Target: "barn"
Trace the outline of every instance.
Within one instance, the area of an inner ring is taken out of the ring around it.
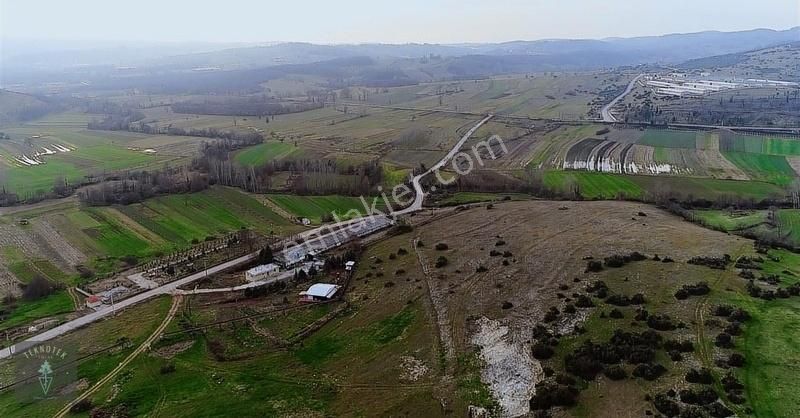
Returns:
[[[333,298],[340,288],[338,285],[321,283],[317,283],[312,285],[309,289],[300,293],[300,302],[320,302],[329,300]]]

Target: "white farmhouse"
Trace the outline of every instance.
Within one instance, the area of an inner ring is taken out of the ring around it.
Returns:
[[[269,264],[261,265],[253,268],[247,271],[245,275],[246,280],[249,282],[257,281],[263,279],[272,275],[279,271],[279,265],[272,263]]]

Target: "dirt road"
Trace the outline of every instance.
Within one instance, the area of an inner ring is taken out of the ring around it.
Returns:
[[[140,354],[149,349],[151,345],[163,332],[177,313],[182,301],[182,296],[178,295],[173,299],[172,305],[166,317],[153,333],[138,347],[103,378],[99,380],[91,387],[61,409],[54,417],[59,418],[65,417],[73,406],[97,392],[101,387],[113,379],[129,364]]]

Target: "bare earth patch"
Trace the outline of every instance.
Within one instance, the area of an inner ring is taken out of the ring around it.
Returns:
[[[505,416],[514,417],[520,416],[529,412],[529,402],[535,391],[535,384],[542,379],[543,373],[540,363],[533,359],[525,345],[511,341],[513,337],[509,333],[509,327],[503,325],[498,321],[482,317],[476,321],[477,330],[472,337],[472,343],[480,347],[480,355],[485,365],[481,374],[483,383],[487,384],[493,395],[503,409]]]
[[[166,359],[170,359],[183,352],[191,348],[194,344],[196,340],[190,340],[176,343],[171,345],[154,350],[152,355],[158,357]]]

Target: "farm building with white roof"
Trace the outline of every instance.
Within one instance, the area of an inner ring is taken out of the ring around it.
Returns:
[[[257,281],[267,277],[279,271],[279,266],[275,264],[271,263],[269,264],[261,265],[253,268],[247,271],[245,275],[246,280],[250,282]]]
[[[311,286],[307,291],[300,292],[301,301],[306,302],[326,301],[331,299],[339,290],[340,286],[332,284],[316,283]]]

